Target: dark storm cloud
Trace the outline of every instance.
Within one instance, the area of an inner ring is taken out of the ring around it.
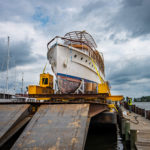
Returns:
[[[138,58],[133,58],[125,60],[118,62],[120,61],[114,62],[107,62],[106,69],[107,76],[108,80],[110,80],[112,84],[124,84],[132,82],[130,81],[145,79],[150,79],[150,72],[148,71],[149,69],[150,64],[149,57],[140,58],[140,57]],[[110,72],[110,74],[107,70],[107,68],[112,68]]]
[[[110,32],[114,35],[113,40],[115,40],[116,44],[121,42],[125,42],[129,39],[122,39],[115,37],[116,34],[122,32],[120,31],[126,32],[127,36],[130,37],[137,37],[143,35],[149,34],[150,32],[150,5],[150,0],[124,0],[120,1],[112,0],[111,2],[105,1],[93,1],[82,7],[82,11],[79,13],[78,17],[80,20],[82,16],[85,20],[87,17],[89,21],[89,25],[92,18],[97,18],[94,20],[95,24],[92,23],[94,29],[95,25],[96,26],[95,30],[99,31],[101,30]],[[102,24],[103,28],[100,28]],[[112,38],[112,34],[111,37],[109,38]],[[99,25],[96,24],[98,23]]]
[[[112,24],[111,22],[110,27],[113,25],[116,29],[116,33],[118,29],[119,33],[121,29],[121,31],[129,32],[129,34],[133,37],[137,37],[142,35],[149,34],[150,32],[150,8],[150,1],[148,0],[125,0],[121,2],[121,7],[119,10],[116,14],[115,17],[112,18]]]
[[[31,42],[33,41],[29,42],[27,41],[25,42],[26,41],[22,42],[10,44],[10,63],[9,67],[11,68],[17,66],[22,66],[27,64],[31,64],[37,61],[38,60],[43,59],[43,56],[38,56],[40,55],[34,56],[32,55],[31,48]],[[5,71],[6,70],[7,56],[7,42],[3,39],[1,37],[0,42],[0,69],[1,71]]]
[[[95,13],[97,11],[101,11],[107,6],[107,2],[101,1],[94,1],[96,2],[93,1],[89,3],[88,4],[83,6],[82,9],[82,10],[79,14],[80,17],[88,17],[89,15],[90,14]],[[99,17],[101,17],[100,15]]]
[[[100,0],[102,1],[93,1],[89,2],[82,6],[82,8],[77,15],[77,20],[80,21],[81,21],[82,18],[82,21],[88,23],[88,24],[87,28],[89,25],[90,27],[95,29],[96,31],[94,32],[101,32],[101,30],[104,31],[109,29],[107,29],[109,22],[109,20],[112,18],[113,14],[113,9],[116,5],[115,1],[114,0],[107,2],[109,1]]]
[[[149,67],[150,66],[149,57],[144,57],[142,58],[133,58],[120,61],[106,61],[106,79],[110,82],[112,95],[113,94],[123,94],[126,96],[130,96],[139,97],[143,95],[149,95],[150,87],[150,83],[149,85],[150,80],[150,76]],[[111,68],[110,69],[110,70],[107,69]]]

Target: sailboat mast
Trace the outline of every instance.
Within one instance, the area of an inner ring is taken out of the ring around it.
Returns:
[[[22,71],[22,94],[24,94],[24,73]]]
[[[7,60],[7,72],[6,85],[6,92],[8,92],[8,80],[9,68],[9,35],[8,37],[8,47]]]

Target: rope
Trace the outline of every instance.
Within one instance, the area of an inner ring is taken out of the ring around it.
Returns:
[[[134,124],[139,124],[139,120],[136,118],[139,116],[133,116],[136,122],[133,121],[125,117],[122,117],[125,119],[129,121]]]
[[[102,84],[103,82],[104,84],[104,81],[100,75],[96,66],[93,59],[91,58],[93,57],[90,57],[94,66],[95,69],[99,78]]]

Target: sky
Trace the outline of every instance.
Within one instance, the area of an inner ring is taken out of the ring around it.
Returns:
[[[10,36],[10,49],[9,82],[9,89],[13,90],[15,86],[19,92],[21,85],[22,75],[24,80],[24,90],[27,85],[32,84],[38,84],[39,80],[39,75],[42,71],[46,63],[48,64],[46,71],[52,73],[51,68],[47,60],[47,44],[55,35],[63,36],[68,32],[78,30],[76,31],[81,31],[85,30],[93,36],[98,46],[98,50],[103,53],[105,62],[105,71],[106,79],[111,83],[111,91],[113,95],[121,94],[125,96],[140,97],[150,95],[150,26],[150,0],[70,0],[4,0],[6,1],[0,0],[0,89],[3,90],[6,86],[6,72],[7,50],[7,37]]]

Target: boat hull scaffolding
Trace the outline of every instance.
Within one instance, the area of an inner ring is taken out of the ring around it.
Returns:
[[[90,54],[87,50],[83,48],[81,49],[77,48],[72,45],[62,44],[58,44],[57,42],[51,46],[48,51],[47,56],[48,59],[51,65],[51,67],[57,78],[57,85],[60,93],[73,93],[83,84],[84,89],[84,93],[96,93],[98,84],[100,81],[98,74],[96,70],[98,70],[99,73],[102,78],[104,79],[104,75],[99,67],[96,62],[93,64]]]

